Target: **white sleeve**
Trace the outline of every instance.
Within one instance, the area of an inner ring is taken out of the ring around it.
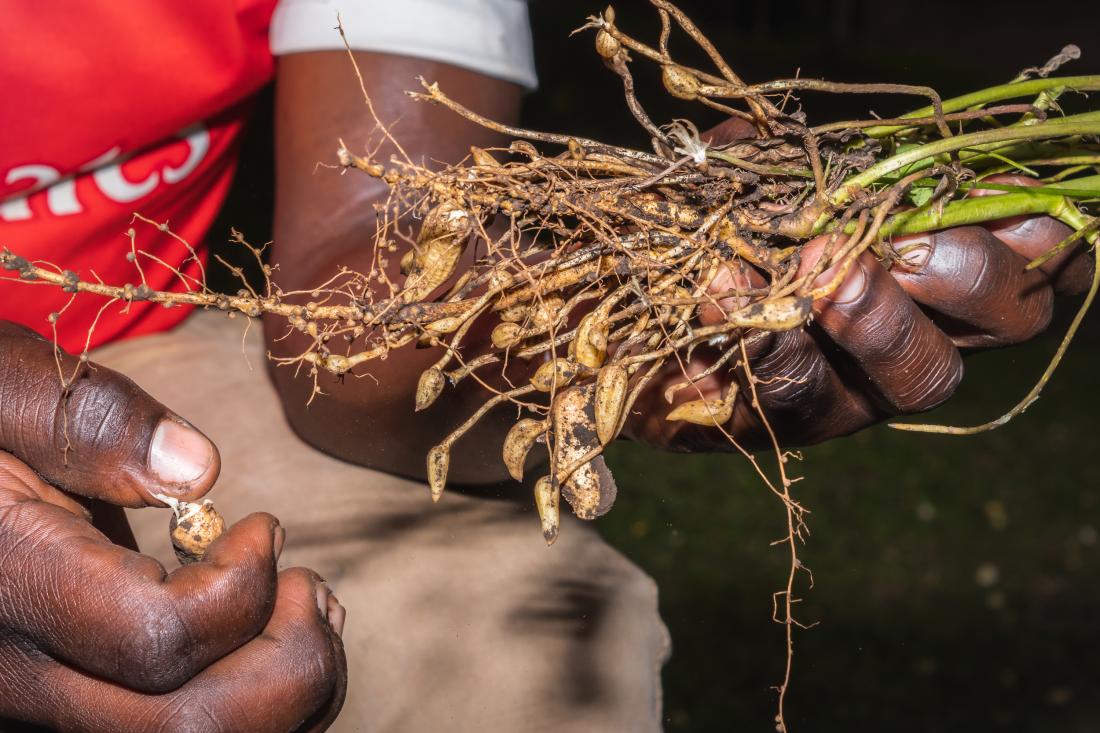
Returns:
[[[345,47],[336,29],[338,12],[350,46],[355,50],[378,51],[422,58],[448,63],[516,83],[532,90],[537,84],[526,0],[280,0],[273,16],[270,34],[271,50],[276,55],[322,50],[341,50]]]

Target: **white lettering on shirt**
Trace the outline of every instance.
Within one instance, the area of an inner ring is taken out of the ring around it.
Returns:
[[[169,185],[177,184],[186,179],[199,165],[210,150],[210,133],[202,123],[187,127],[176,135],[186,143],[187,157],[178,167],[163,162],[160,171],[154,169],[141,181],[132,181],[123,174],[122,166],[128,158],[117,159],[122,150],[116,146],[80,167],[79,173],[90,173],[96,187],[104,197],[117,203],[131,203],[151,194],[162,182]],[[43,164],[25,164],[10,169],[4,177],[4,182],[9,185],[27,181],[33,182],[26,190],[8,201],[0,202],[0,221],[20,221],[32,219],[34,215],[29,199],[45,190],[46,210],[53,216],[77,215],[85,210],[76,193],[76,173],[63,178],[57,168]]]

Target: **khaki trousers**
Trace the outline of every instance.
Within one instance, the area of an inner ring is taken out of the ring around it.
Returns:
[[[602,540],[591,526],[563,515],[561,538],[551,549],[544,546],[527,490],[520,490],[515,501],[475,497],[450,491],[435,505],[425,485],[342,462],[309,447],[290,431],[267,376],[259,327],[244,336],[244,324],[220,314],[198,313],[173,332],[112,345],[94,354],[95,360],[122,372],[209,435],[221,449],[222,477],[210,495],[230,522],[259,509],[278,516],[288,532],[281,566],[310,566],[326,578],[348,612],[344,635],[350,670],[348,700],[333,730],[379,733],[519,733],[644,732],[660,730],[660,670],[669,650],[668,634],[659,617],[655,582]],[[165,510],[129,511],[129,518],[142,549],[173,568]]]

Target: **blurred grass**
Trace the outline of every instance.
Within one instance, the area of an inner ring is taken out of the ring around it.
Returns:
[[[1025,415],[998,431],[970,438],[906,434],[883,426],[806,450],[796,496],[809,510],[812,535],[800,558],[814,572],[816,588],[803,588],[799,619],[821,624],[797,635],[789,721],[795,730],[836,731],[883,727],[892,730],[1094,730],[1100,715],[1100,640],[1096,628],[1100,566],[1100,463],[1093,378],[1100,363],[1100,347],[1093,336],[1076,345],[1043,396]],[[770,622],[771,594],[783,587],[787,564],[785,549],[768,544],[784,535],[784,509],[739,456],[656,456],[637,445],[617,445],[608,458],[620,486],[619,502],[599,525],[607,538],[657,579],[674,653],[665,673],[667,726],[669,731],[771,730],[774,696],[768,689],[782,677],[783,627]],[[964,387],[952,401],[924,419],[967,425],[988,419],[1026,393],[1054,349],[1063,324],[1059,323],[1044,337],[1026,346],[969,357]]]

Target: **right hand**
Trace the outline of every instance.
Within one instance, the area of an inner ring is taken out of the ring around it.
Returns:
[[[0,322],[0,716],[69,731],[323,731],[339,713],[346,687],[346,665],[340,636],[345,612],[316,573],[300,568],[276,572],[285,532],[269,514],[253,514],[232,527],[210,547],[203,561],[168,573],[156,560],[112,543],[93,526],[81,497],[119,506],[164,506],[153,494],[194,501],[211,489],[220,466],[217,450],[208,439],[119,374],[63,355],[56,361],[53,345],[17,326]],[[60,379],[75,375],[66,391]]]
[[[1026,263],[1062,241],[1072,230],[1049,216],[1029,216],[896,238],[893,247],[910,253],[889,269],[866,251],[832,295],[813,302],[814,320],[808,327],[766,335],[747,343],[745,349],[756,383],[756,395],[769,424],[765,426],[748,399],[738,398],[728,432],[742,446],[751,450],[770,446],[769,426],[783,447],[813,444],[858,431],[894,416],[915,414],[938,406],[953,394],[963,377],[962,350],[1021,344],[1044,330],[1052,318],[1055,295],[1084,293],[1092,278],[1092,255],[1083,248],[1061,254],[1036,271],[1025,271]],[[635,405],[626,433],[656,447],[682,451],[733,451],[728,435],[714,428],[664,419],[678,403],[701,397],[715,400],[725,393],[732,375],[720,373],[701,379],[695,387],[678,391],[670,404],[664,397],[665,388],[683,382],[682,366],[675,362],[657,377]],[[763,287],[764,279],[748,267],[736,272],[732,267],[718,276],[711,288],[720,293],[734,287]],[[799,276],[809,272],[829,241],[828,235],[809,241],[801,254]],[[713,140],[726,143],[752,133],[736,118],[712,130]],[[704,371],[715,353],[700,347],[686,367],[692,375]],[[700,320],[707,325],[725,320],[722,308],[704,307]],[[988,180],[1017,185],[1037,185],[1036,180],[1011,176]],[[814,281],[819,287],[831,281],[835,273],[828,269]],[[723,309],[734,309],[743,304],[733,297],[720,303]],[[741,378],[742,395],[748,391],[746,380]],[[979,189],[970,195],[991,195]]]

